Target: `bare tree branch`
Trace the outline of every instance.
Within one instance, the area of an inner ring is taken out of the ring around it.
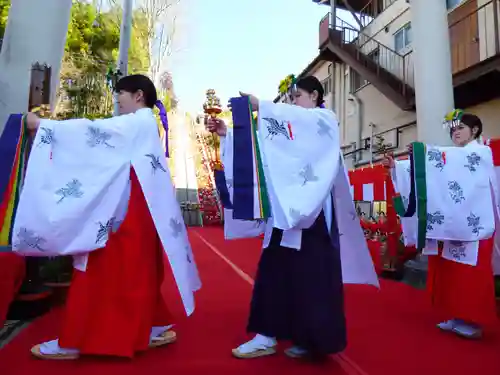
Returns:
[[[174,38],[176,30],[176,23],[177,17],[175,14],[175,8],[182,0],[138,0],[138,8],[146,19],[147,27],[146,36],[148,40],[150,60],[151,58],[150,73],[151,77],[155,83],[158,83],[159,73],[164,67],[165,59],[171,56],[175,50],[173,47],[174,43]]]

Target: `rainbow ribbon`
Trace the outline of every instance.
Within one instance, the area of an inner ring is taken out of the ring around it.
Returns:
[[[27,132],[26,121],[26,117],[21,114],[13,114],[8,119],[4,130],[0,138],[0,251],[7,251],[10,247],[12,243],[12,232],[21,191],[23,185],[26,166],[28,158],[29,148],[29,138]]]

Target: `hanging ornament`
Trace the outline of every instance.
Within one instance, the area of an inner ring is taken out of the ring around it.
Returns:
[[[206,91],[206,100],[203,105],[204,113],[208,116],[214,119],[222,112],[222,108],[220,103],[220,99],[217,97],[214,89],[210,89]],[[219,141],[218,136],[214,133],[212,133],[214,148],[213,147],[214,154],[212,159],[213,161],[212,170],[222,170],[223,168],[222,163],[219,157]],[[205,143],[204,141],[201,142]]]

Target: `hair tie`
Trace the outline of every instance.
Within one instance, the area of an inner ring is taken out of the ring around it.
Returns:
[[[165,153],[166,157],[169,157],[168,138],[168,118],[166,110],[163,104],[160,100],[156,100],[155,104],[159,110],[159,115],[160,119],[165,131],[165,147],[166,151]]]
[[[319,106],[319,108],[323,108],[324,110],[325,106],[324,103],[321,103]]]

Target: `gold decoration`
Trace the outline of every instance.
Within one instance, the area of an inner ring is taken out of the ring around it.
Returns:
[[[222,108],[220,103],[220,99],[216,95],[215,89],[208,89],[206,92],[206,100],[203,106],[204,111],[206,115],[212,117],[210,118],[215,118],[222,112]],[[219,143],[216,137],[218,136],[214,133],[212,134],[214,147],[213,148],[214,152],[213,159],[214,160],[213,165],[213,170],[223,170],[223,165],[219,158]]]

